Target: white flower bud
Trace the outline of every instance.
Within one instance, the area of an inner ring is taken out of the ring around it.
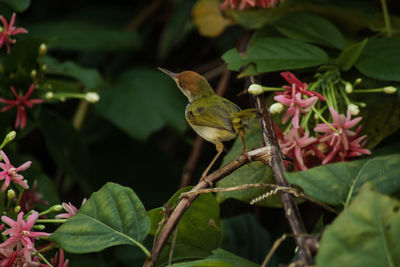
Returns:
[[[13,189],[9,189],[7,192],[7,198],[10,199],[14,199],[16,195],[15,191]]]
[[[7,143],[15,139],[16,135],[16,132],[14,131],[9,132],[6,136],[6,138],[5,138]]]
[[[362,82],[362,78],[358,78],[354,81],[354,85],[357,85],[361,83]]]
[[[37,71],[34,69],[33,69],[30,74],[30,77],[33,79],[35,79],[37,75]]]
[[[251,94],[255,95],[259,95],[263,93],[263,90],[261,85],[255,84],[251,84],[249,88],[248,87],[248,92]]]
[[[20,206],[16,206],[14,209],[15,214],[16,213],[19,213],[21,211],[21,207]]]
[[[283,111],[284,107],[281,103],[275,103],[271,105],[269,109],[270,113],[273,114],[279,114]]]
[[[40,56],[44,56],[47,52],[47,45],[44,43],[42,43],[39,47],[39,54]]]
[[[54,96],[53,92],[50,91],[46,93],[45,98],[49,100],[53,98]]]
[[[348,106],[348,110],[349,110],[351,115],[355,116],[359,114],[360,112],[359,107],[357,105],[353,104],[349,104]]]
[[[52,211],[61,211],[63,209],[62,205],[58,204],[56,205],[55,205],[51,207]]]
[[[100,98],[98,94],[94,92],[90,92],[88,93],[87,93],[85,97],[86,101],[88,101],[90,103],[94,103],[98,102]]]
[[[351,94],[353,91],[353,87],[351,83],[347,82],[345,84],[345,91],[347,94]]]
[[[392,86],[388,86],[383,88],[384,92],[384,93],[388,94],[392,94],[396,92],[397,90],[397,88]]]

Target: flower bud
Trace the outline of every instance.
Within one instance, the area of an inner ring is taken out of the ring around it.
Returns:
[[[360,112],[359,107],[357,105],[353,104],[349,104],[348,106],[348,110],[349,110],[351,115],[355,116],[359,114]]]
[[[353,91],[353,87],[351,83],[347,82],[345,84],[345,91],[347,94],[351,94]]]
[[[42,43],[39,47],[39,56],[43,57],[44,56],[46,55],[47,51],[47,45],[44,43]]]
[[[362,82],[362,78],[358,78],[354,81],[354,85],[357,85],[361,83]]]
[[[21,211],[21,207],[20,206],[16,206],[14,209],[15,214],[16,213],[19,213]]]
[[[41,66],[41,69],[44,73],[47,69],[47,66],[48,65],[44,64]]]
[[[63,209],[62,206],[63,205],[58,204],[56,205],[55,205],[51,207],[52,211],[61,211]]]
[[[33,69],[30,74],[30,77],[33,79],[35,79],[37,75],[37,71],[34,69]]]
[[[392,94],[396,92],[397,90],[397,88],[392,86],[388,86],[383,88],[384,93],[388,94]]]
[[[320,143],[316,145],[316,147],[320,152],[325,153],[329,150],[329,147],[324,143]]]
[[[283,111],[284,107],[281,103],[275,103],[271,105],[269,109],[270,113],[273,114],[279,114]]]
[[[251,84],[248,89],[248,92],[251,94],[255,95],[259,95],[263,93],[263,91],[262,86],[261,86],[257,84]]]
[[[14,190],[13,189],[9,189],[7,192],[7,198],[11,200],[15,198],[16,196],[16,194]]]
[[[90,103],[94,103],[98,102],[100,98],[98,94],[94,92],[90,92],[88,93],[87,93],[85,97],[86,101],[88,101]]]
[[[6,135],[5,140],[7,143],[10,142],[15,139],[16,135],[16,132],[15,131],[11,131]]]
[[[45,225],[41,224],[37,224],[33,227],[36,229],[41,231],[45,230]]]
[[[45,98],[49,100],[53,98],[54,96],[53,92],[50,91],[45,94]]]

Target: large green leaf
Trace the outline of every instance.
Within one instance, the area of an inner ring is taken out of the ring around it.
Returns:
[[[400,168],[400,154],[389,155],[353,161],[337,163],[319,166],[306,171],[286,173],[286,177],[289,182],[303,188],[306,194],[318,200],[332,205],[349,204],[352,198],[358,194],[362,185],[368,182],[373,182],[380,192],[388,194],[394,193],[400,191],[400,182],[399,178]]]
[[[220,247],[234,254],[260,264],[264,260],[266,253],[270,248],[272,244],[270,235],[259,223],[253,214],[247,213],[221,220],[223,239]]]
[[[290,13],[273,23],[273,24],[278,31],[284,35],[290,38],[298,40],[322,45],[338,49],[342,49],[344,45],[344,39],[342,35],[335,25],[328,20],[322,17],[310,14],[304,13]]]
[[[124,49],[137,49],[140,45],[139,36],[134,32],[126,31],[120,28],[105,27],[105,26],[97,24],[91,24],[86,22],[70,21],[54,21],[50,22],[42,22],[31,26],[29,30],[31,35],[47,39],[55,38],[54,42],[49,43],[49,49],[76,50],[88,52],[99,51],[103,52]]]
[[[216,187],[232,187],[244,184],[265,183],[273,183],[272,174],[269,166],[265,166],[262,162],[253,162],[244,166],[217,182]],[[222,202],[229,198],[232,198],[247,202],[251,201],[252,199],[261,195],[268,191],[267,189],[244,189],[246,190],[241,190],[229,192],[220,192],[216,193],[217,202]],[[250,122],[249,129],[246,129],[245,135],[247,148],[250,150],[261,146],[263,140],[257,118]],[[242,153],[243,146],[240,138],[237,138],[229,152],[225,156],[221,165],[224,165],[231,161]],[[257,205],[278,207],[280,206],[279,196],[272,196],[272,197],[257,203]]]
[[[150,227],[150,222],[145,209],[137,196],[132,189],[113,183],[109,182],[91,196],[75,215],[62,225],[51,235],[51,239],[68,252],[77,253],[84,253],[100,251],[108,247],[124,244],[144,247],[141,243],[148,234]]]
[[[219,205],[212,194],[202,194],[197,198],[185,212],[180,220],[177,228],[178,230],[176,241],[176,244],[184,244],[199,248],[209,252],[217,248],[220,242],[221,236],[219,213]],[[162,208],[156,208],[148,212],[151,222],[150,234],[155,235],[158,226],[164,215]],[[178,199],[182,193],[188,191],[191,187],[186,187],[176,192],[166,204],[169,209],[174,207],[178,204]],[[196,228],[196,232],[192,230]]]
[[[142,140],[146,138],[153,132],[159,129],[166,124],[181,132],[187,127],[184,121],[184,108],[185,104],[184,97],[179,91],[172,79],[161,72],[156,70],[144,68],[134,68],[122,73],[118,78],[111,86],[104,89],[101,93],[101,100],[95,105],[97,113],[104,117],[126,132],[132,137]]]
[[[400,202],[385,195],[379,194],[371,184],[367,184],[362,187],[359,195],[354,199],[351,205],[340,214],[330,226],[328,226],[322,237],[316,260],[317,266],[325,267],[342,266],[362,267],[365,266],[374,267],[389,266],[391,267],[400,266],[400,244],[399,240],[400,234]]]
[[[257,71],[258,73],[292,69],[298,69],[320,65],[328,62],[328,56],[323,50],[315,46],[299,41],[285,38],[271,37],[264,37],[256,40],[252,46],[247,51],[241,62],[240,60],[240,56],[237,50],[230,50],[225,53],[222,58],[228,63],[228,69],[237,70],[242,66],[249,63],[255,63]]]
[[[383,38],[369,40],[367,44],[361,54],[356,64],[356,66],[360,72],[367,76],[380,80],[395,81],[400,81],[400,65],[397,63],[400,62],[400,38],[388,37]]]
[[[45,62],[47,65],[47,73],[49,74],[66,76],[67,77],[73,78],[79,81],[84,85],[86,89],[90,90],[99,89],[102,85],[104,81],[97,70],[92,68],[86,68],[82,67],[71,61],[59,62],[55,58],[46,57]]]
[[[26,10],[29,6],[30,4],[30,0],[1,0],[0,2],[1,2],[7,5],[12,9],[18,12],[22,12]],[[19,25],[17,24],[17,26],[21,26]]]
[[[213,254],[207,258],[202,260],[188,262],[178,263],[170,266],[177,267],[255,267],[259,266],[259,265],[245,259],[223,250],[224,249],[218,249],[214,251],[213,250]]]
[[[356,63],[364,48],[368,40],[369,39],[365,39],[361,42],[359,42],[352,45],[343,50],[342,52],[339,56],[336,61],[336,63],[339,67],[341,70],[346,71],[350,69]]]

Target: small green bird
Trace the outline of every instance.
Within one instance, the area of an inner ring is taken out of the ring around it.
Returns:
[[[247,151],[244,136],[244,127],[248,119],[255,114],[253,109],[241,110],[237,105],[222,97],[216,94],[206,79],[197,73],[192,71],[184,71],[177,74],[162,68],[158,68],[172,78],[182,92],[188,98],[188,103],[185,110],[185,118],[189,124],[197,134],[207,141],[216,145],[217,154],[202,174],[202,178],[204,178],[222,152],[224,147],[222,142],[231,140],[235,138],[238,133],[241,136],[243,144],[243,154],[247,155]]]

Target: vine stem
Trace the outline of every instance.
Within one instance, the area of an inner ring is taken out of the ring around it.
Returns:
[[[390,16],[387,7],[386,0],[381,0],[381,3],[383,15],[385,23],[386,33],[387,31],[387,36],[390,37],[392,36],[392,32],[391,25]]]

